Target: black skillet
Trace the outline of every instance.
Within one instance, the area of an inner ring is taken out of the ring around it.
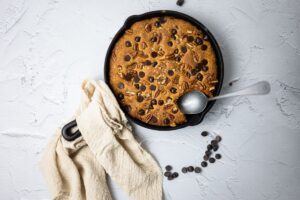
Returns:
[[[104,77],[105,81],[112,90],[109,79],[109,74],[110,58],[114,47],[116,43],[119,39],[125,32],[128,29],[136,22],[147,19],[155,17],[172,16],[176,18],[182,19],[189,22],[199,28],[208,38],[214,50],[216,55],[217,69],[217,75],[218,83],[214,92],[215,96],[219,94],[221,90],[223,80],[224,72],[224,66],[221,51],[215,39],[209,30],[201,23],[197,20],[185,14],[176,11],[166,10],[160,10],[156,11],[153,11],[138,15],[133,15],[127,18],[124,24],[121,28],[116,34],[112,40],[106,54],[104,66]],[[165,126],[157,126],[148,124],[141,121],[130,116],[123,110],[127,117],[136,123],[144,127],[151,129],[164,131],[180,129],[188,126],[192,126],[201,123],[203,119],[206,114],[212,107],[215,101],[210,101],[205,109],[202,113],[193,115],[186,115],[187,121],[186,123],[175,126],[177,127]],[[69,133],[69,129],[75,126],[77,122],[73,121],[68,124],[62,129],[62,133],[65,139],[71,141],[75,139],[80,136],[80,132],[78,131],[74,134]]]

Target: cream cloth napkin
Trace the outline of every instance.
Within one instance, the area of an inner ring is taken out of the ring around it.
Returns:
[[[155,161],[138,143],[133,137],[132,130],[109,87],[103,81],[93,81],[85,80],[82,85],[82,99],[78,110],[75,115],[78,128],[83,135],[72,142],[66,141],[61,135],[61,129],[58,129],[56,133],[49,143],[44,151],[40,165],[49,187],[53,199],[58,200],[80,200],[84,199],[93,200],[111,200],[112,198],[106,182],[106,173],[127,193],[130,199],[135,200],[162,200],[162,173],[160,168]]]

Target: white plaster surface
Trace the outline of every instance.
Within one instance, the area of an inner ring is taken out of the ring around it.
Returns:
[[[169,163],[179,172],[182,166],[199,164],[209,138],[200,137],[200,131],[208,130],[223,137],[220,150],[224,158],[207,168],[199,175],[192,174],[184,175],[173,181],[164,181],[165,200],[226,200],[231,199],[254,200],[300,200],[300,37],[300,0],[187,0],[183,7],[177,7],[174,0],[86,0],[0,0],[0,181],[0,199],[50,199],[45,183],[38,168],[41,152],[56,128],[72,115],[79,101],[79,88],[82,80],[87,77],[103,79],[103,66],[106,50],[112,38],[128,16],[153,10],[164,9],[176,10],[189,14],[204,23],[215,36],[221,47],[225,63],[225,78],[222,92],[232,91],[259,80],[269,80],[272,86],[272,92],[267,96],[238,98],[218,101],[202,123],[196,126],[169,132],[159,132],[136,126],[136,134],[138,139],[156,158],[162,167]],[[111,188],[115,199],[124,200],[128,199],[113,182]],[[236,80],[232,87],[228,86],[229,81]]]

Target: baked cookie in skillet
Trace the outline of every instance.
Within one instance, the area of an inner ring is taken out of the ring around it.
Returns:
[[[187,92],[194,90],[198,90],[204,93],[209,97],[213,96],[213,93],[218,82],[217,77],[217,69],[215,53],[207,36],[195,26],[188,22],[177,18],[167,16],[165,17],[157,17],[140,21],[133,24],[117,42],[114,46],[110,60],[109,79],[110,85],[120,104],[130,116],[148,124],[159,126],[175,126],[186,122],[186,117],[179,109],[176,102],[180,96]]]

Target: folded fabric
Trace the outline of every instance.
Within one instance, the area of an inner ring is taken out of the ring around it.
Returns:
[[[127,193],[130,199],[135,200],[162,200],[162,173],[160,168],[152,156],[145,151],[133,137],[132,130],[124,114],[120,108],[114,96],[107,85],[101,81],[91,81],[85,80],[82,85],[82,99],[78,110],[75,115],[78,127],[82,136],[71,142],[66,141],[61,135],[61,129],[58,130],[45,149],[41,162],[41,169],[49,186],[50,192],[54,200],[79,200],[83,199],[100,200],[111,200],[112,198],[106,182],[106,173]]]

